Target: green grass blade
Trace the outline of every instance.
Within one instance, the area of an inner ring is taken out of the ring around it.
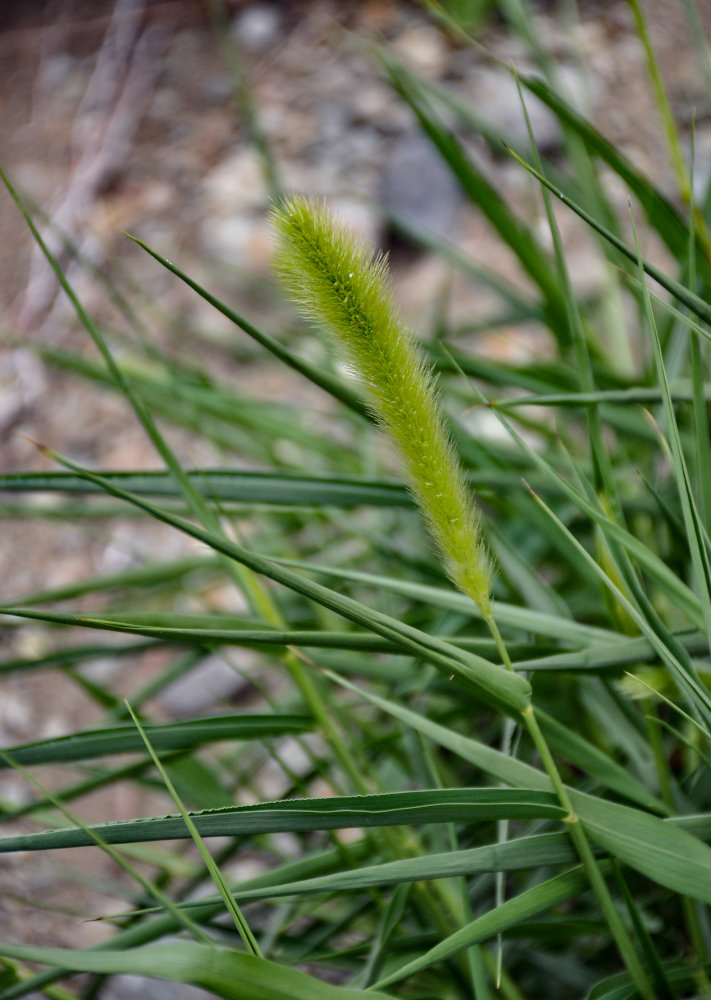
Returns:
[[[579,867],[524,892],[477,918],[419,957],[391,974],[384,977],[374,985],[378,988],[386,987],[450,957],[478,942],[488,940],[511,927],[565,902],[588,888],[587,876]]]
[[[308,731],[313,728],[313,722],[308,716],[279,714],[269,715],[232,715],[194,719],[160,725],[145,725],[144,729],[153,747],[162,751],[190,750],[209,743],[227,740],[259,740]],[[111,727],[74,733],[66,736],[5,748],[13,762],[29,765],[85,760],[130,752],[143,752],[146,746],[133,725],[126,724],[119,727]],[[0,760],[0,768],[8,766],[6,760]]]
[[[529,704],[530,685],[522,678],[470,653],[466,653],[323,586],[312,582],[266,558],[152,504],[65,460],[60,460],[62,464],[102,486],[106,492],[125,500],[154,517],[203,542],[215,550],[255,572],[264,574],[327,608],[390,639],[403,649],[424,657],[445,672],[454,672],[474,687],[482,698],[515,715]]]
[[[318,799],[289,799],[253,806],[238,806],[193,813],[190,817],[201,837],[256,835],[271,832],[288,832],[401,825],[431,822],[444,823],[458,821],[476,822],[502,818],[534,818],[560,819],[564,814],[551,793],[536,790],[501,788],[431,789],[423,791],[354,796],[340,796]],[[85,829],[68,828],[0,838],[0,852],[53,849],[91,845],[94,841],[92,833],[107,843],[138,843],[169,839],[183,839],[189,836],[182,816],[164,816],[104,823]]]
[[[565,305],[552,270],[542,249],[538,246],[532,233],[516,218],[504,199],[467,156],[454,135],[440,124],[413,76],[392,60],[384,56],[384,66],[396,91],[412,109],[422,129],[443,158],[469,198],[476,204],[519,260],[523,267],[542,293],[551,326],[561,345],[567,343],[567,322]]]
[[[556,866],[575,862],[576,856],[565,833],[545,833],[517,838],[502,843],[370,865],[360,865],[352,871],[345,871],[298,881],[287,881],[269,886],[249,889],[236,886],[231,890],[239,903],[295,895],[340,893],[346,891],[361,891],[368,888],[424,880],[467,876],[496,871],[517,871],[544,865]],[[199,909],[209,903],[217,903],[218,896],[180,904],[183,909]],[[137,912],[144,914],[156,912],[154,908]]]
[[[547,178],[521,157],[509,150],[512,156],[533,176],[553,193],[556,198],[569,208],[609,242],[629,260],[634,263],[638,264],[638,256],[635,250],[630,247],[601,224],[575,201],[553,184]],[[663,270],[646,260],[642,260],[643,270],[704,322],[711,323],[711,306],[699,296],[688,290],[685,286],[666,275]]]
[[[238,933],[250,955],[262,959],[262,952],[252,932],[239,907],[231,895],[222,872],[205,845],[201,835],[187,811],[166,769],[156,753],[143,727],[127,701],[126,706],[132,718],[133,722],[151,757],[171,797],[180,811],[180,816],[187,829],[190,836],[195,843],[206,867],[220,894],[227,911],[232,917]]]
[[[285,471],[258,472],[227,469],[196,469],[186,473],[205,500],[281,506],[329,506],[349,507],[363,505],[394,507],[411,506],[412,502],[404,485],[394,481],[342,476],[323,477]],[[76,474],[62,471],[56,472],[4,474],[0,478],[0,490],[12,493],[46,491],[85,495],[105,492],[100,486]],[[123,472],[107,470],[101,473],[105,479],[140,496],[173,498],[180,495],[169,475],[163,472]]]
[[[0,954],[70,970],[108,974],[131,974],[173,982],[190,983],[203,988],[226,1000],[389,1000],[383,992],[357,990],[332,985],[301,972],[269,961],[216,946],[185,941],[176,941],[119,951],[109,950],[79,950],[22,946],[0,943]]]
[[[306,361],[296,356],[272,337],[258,329],[192,279],[184,272],[138,238],[127,234],[137,244],[158,262],[192,289],[206,301],[284,364],[298,372],[356,413],[370,419],[367,409],[358,395],[352,392],[347,385]]]

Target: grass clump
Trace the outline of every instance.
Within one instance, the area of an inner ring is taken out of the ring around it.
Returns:
[[[112,935],[101,948],[60,950],[1,942],[0,1000],[35,994],[101,997],[107,976],[125,972],[196,984],[227,1000],[332,1000],[546,998],[686,1000],[711,996],[711,782],[709,775],[711,624],[708,387],[711,198],[698,205],[668,199],[563,98],[524,4],[501,5],[539,64],[540,74],[519,82],[555,113],[563,136],[564,167],[504,136],[519,165],[585,223],[606,281],[583,297],[576,293],[552,210],[552,257],[538,243],[534,228],[469,158],[458,129],[498,142],[497,127],[381,51],[383,69],[438,153],[529,278],[521,289],[400,219],[402,233],[499,297],[485,330],[545,331],[552,353],[542,360],[507,362],[480,350],[481,318],[453,322],[444,303],[435,326],[416,342],[397,313],[385,263],[350,237],[318,200],[289,196],[274,208],[278,275],[304,315],[331,337],[360,384],[357,393],[329,357],[307,361],[286,337],[268,335],[156,251],[143,247],[272,356],[330,396],[339,427],[284,400],[271,411],[210,368],[108,335],[89,316],[47,247],[43,247],[106,367],[47,347],[43,356],[124,396],[164,464],[154,472],[89,470],[47,451],[64,468],[0,477],[11,516],[100,519],[126,513],[200,542],[201,551],[21,596],[1,609],[9,632],[26,623],[73,630],[68,644],[5,657],[3,675],[53,670],[96,706],[90,729],[2,749],[0,764],[24,775],[37,765],[73,769],[50,793],[31,775],[32,798],[3,804],[2,853],[104,848],[121,871]],[[244,648],[260,665],[248,675],[253,704],[199,717],[165,720],[160,695],[218,653],[239,671]],[[87,823],[84,798],[127,784],[163,797],[153,816]],[[189,470],[164,437],[157,416],[198,431],[225,460],[216,467]],[[460,414],[485,400],[507,440],[473,433]],[[600,163],[625,183],[634,201],[632,228],[606,193]],[[652,231],[669,256],[664,270],[643,259],[634,229]],[[394,442],[406,484],[375,458],[381,430]],[[107,657],[126,667],[120,685],[84,672],[85,664]],[[56,985],[68,969],[94,975],[85,993]],[[450,28],[459,5],[428,3]],[[211,586],[232,599],[221,613],[209,599]],[[415,507],[423,514],[438,550],[429,552]],[[140,669],[158,650],[162,660],[147,682]],[[276,770],[282,791],[269,799],[263,787]],[[646,274],[660,280],[666,299],[645,288]],[[239,867],[245,855],[263,864],[257,875]],[[246,455],[259,469],[234,468]]]

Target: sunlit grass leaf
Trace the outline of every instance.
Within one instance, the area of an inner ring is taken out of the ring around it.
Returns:
[[[332,985],[294,969],[218,946],[185,941],[176,941],[125,950],[80,950],[19,946],[0,943],[0,954],[70,970],[108,974],[131,974],[173,982],[190,983],[202,987],[227,1000],[374,1000],[387,1000],[383,992],[355,990]]]

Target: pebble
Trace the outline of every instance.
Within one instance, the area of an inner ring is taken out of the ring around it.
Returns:
[[[219,216],[266,209],[268,197],[261,164],[258,156],[254,149],[248,146],[235,150],[219,162],[204,178],[202,188],[207,212],[213,212]]]
[[[277,41],[279,37],[281,22],[280,13],[275,5],[264,3],[253,3],[235,17],[232,26],[234,37],[245,52],[252,54],[262,53]]]
[[[457,228],[457,222],[463,201],[461,190],[456,180],[428,139],[418,132],[407,135],[393,142],[383,171],[381,193],[383,206],[387,214],[401,215],[409,222],[424,228],[441,237],[453,238]]]
[[[131,974],[111,976],[107,985],[102,991],[102,996],[107,1000],[211,1000],[215,995],[190,984],[155,980]]]
[[[392,45],[396,54],[406,61],[411,68],[430,77],[441,77],[446,70],[449,51],[443,35],[434,26],[427,24],[417,24],[403,31]]]
[[[201,664],[179,679],[160,694],[159,701],[163,709],[175,718],[193,716],[221,706],[224,711],[224,703],[233,697],[246,683],[242,676],[219,655],[213,655],[207,657]],[[247,664],[250,668],[256,661],[256,656],[248,651],[240,650],[235,652],[235,656],[239,655],[240,664]]]

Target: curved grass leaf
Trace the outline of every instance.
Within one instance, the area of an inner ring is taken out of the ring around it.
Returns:
[[[237,901],[241,903],[262,899],[268,899],[294,895],[337,893],[416,881],[463,876],[499,871],[515,871],[546,865],[560,865],[574,862],[577,858],[566,833],[549,833],[522,837],[505,842],[467,849],[358,867],[350,871],[341,871],[328,875],[251,889],[236,886],[232,891]],[[179,904],[183,908],[200,908],[211,902],[217,902],[218,896]],[[158,912],[153,908],[140,913]]]
[[[365,583],[394,593],[401,594],[430,606],[445,608],[479,618],[478,610],[471,600],[454,590],[387,576],[293,560],[280,559],[275,561],[327,577]],[[626,637],[612,630],[577,622],[560,615],[548,614],[496,600],[495,605],[496,622],[501,626],[505,626],[558,639],[562,642],[585,645],[593,643],[608,643],[611,650]]]
[[[388,1000],[384,993],[335,986],[296,970],[262,959],[217,946],[187,941],[176,941],[120,951],[108,950],[79,950],[22,946],[0,943],[0,955],[51,965],[68,970],[108,974],[131,974],[173,982],[190,983],[210,991],[226,1000]]]

